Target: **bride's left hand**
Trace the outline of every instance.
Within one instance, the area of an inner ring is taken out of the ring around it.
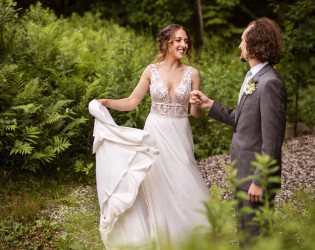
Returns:
[[[201,103],[201,99],[200,101],[198,94],[199,94],[199,91],[197,90],[193,90],[193,92],[192,90],[190,94],[190,98],[189,102],[192,104],[197,104],[197,105]]]
[[[106,101],[108,100],[104,99],[98,99],[98,102],[104,106],[106,107]]]

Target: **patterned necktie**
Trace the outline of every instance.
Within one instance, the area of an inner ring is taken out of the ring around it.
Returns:
[[[246,75],[243,83],[240,90],[238,100],[238,105],[239,103],[241,98],[244,91],[244,88],[246,84],[247,83],[249,78],[252,74],[251,71],[248,71]]]

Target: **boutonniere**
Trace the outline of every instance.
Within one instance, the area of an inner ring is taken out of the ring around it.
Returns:
[[[250,78],[246,85],[245,84],[244,92],[246,95],[250,95],[251,94],[255,91],[257,87],[256,84],[259,82],[254,78]]]

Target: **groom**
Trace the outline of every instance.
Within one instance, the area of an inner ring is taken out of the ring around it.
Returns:
[[[255,161],[255,153],[271,156],[273,159],[277,160],[277,164],[280,168],[275,175],[281,177],[281,148],[284,138],[286,122],[285,116],[287,95],[283,80],[278,72],[271,66],[280,62],[280,45],[281,39],[280,30],[277,24],[273,21],[267,18],[261,18],[250,23],[242,34],[241,41],[239,47],[241,51],[240,61],[249,63],[250,69],[246,76],[240,91],[236,109],[230,109],[221,104],[210,99],[199,91],[192,91],[190,102],[197,104],[202,108],[206,108],[210,109],[208,116],[217,120],[225,123],[234,127],[234,130],[231,149],[231,161],[236,160],[237,178],[241,179],[250,175],[255,175],[259,176],[259,170],[252,165],[250,161]],[[240,209],[246,205],[254,209],[258,209],[262,204],[260,200],[263,190],[257,180],[250,180],[239,185],[236,189],[247,192],[248,200],[241,201],[238,207]],[[246,244],[252,237],[260,234],[260,226],[252,221],[254,214],[240,216],[240,225],[243,232],[248,235],[245,239]],[[269,186],[269,188],[279,188],[280,184]]]

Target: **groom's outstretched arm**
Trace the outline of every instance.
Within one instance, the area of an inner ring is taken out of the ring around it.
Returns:
[[[226,107],[222,104],[217,102],[214,102],[208,114],[208,116],[221,122],[225,123],[229,125],[234,126],[235,122],[235,114],[236,110],[234,109],[230,109]]]
[[[235,122],[235,114],[236,110],[234,109],[230,109],[219,103],[212,100],[202,93],[201,91],[194,90],[192,91],[191,92],[190,103],[196,104],[205,109],[210,109],[208,116],[217,120],[221,122],[225,123],[229,125],[234,126]]]

